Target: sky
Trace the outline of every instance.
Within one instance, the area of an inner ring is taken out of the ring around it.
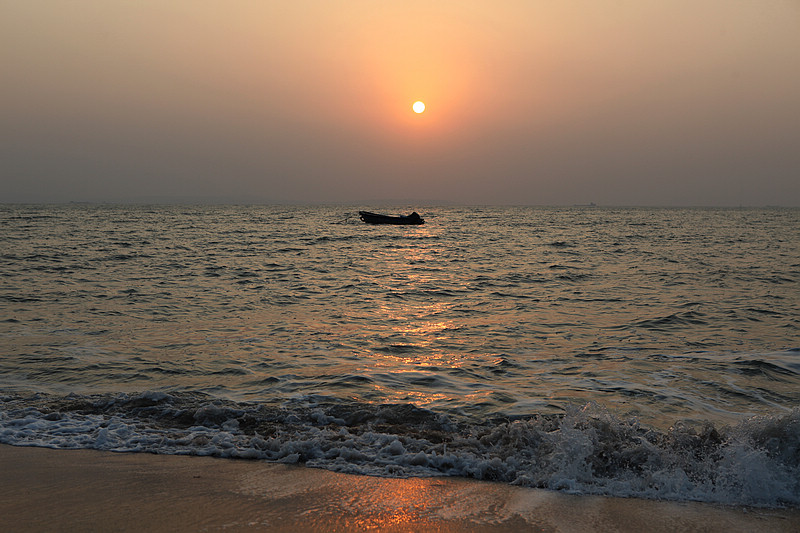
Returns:
[[[533,0],[523,1],[227,0],[0,0],[0,202],[190,202],[292,204],[401,202],[426,204],[715,206],[764,205],[800,206],[800,0]],[[411,109],[417,99],[427,104],[421,115]]]

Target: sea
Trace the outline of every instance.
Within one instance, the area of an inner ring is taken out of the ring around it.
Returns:
[[[457,476],[574,493],[768,507],[800,507],[800,208],[651,208],[571,207],[91,205],[0,205],[0,444],[207,456],[297,464],[353,474],[394,477]],[[394,214],[418,211],[427,223],[420,226],[372,226],[359,221],[358,209]]]

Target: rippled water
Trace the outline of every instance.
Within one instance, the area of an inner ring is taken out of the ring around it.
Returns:
[[[475,423],[559,414],[591,402],[620,420],[632,417],[661,431],[680,423],[735,424],[753,415],[788,416],[800,405],[800,209],[676,209],[415,207],[428,222],[422,226],[368,226],[357,220],[358,207],[70,206],[1,206],[0,211],[0,389],[16,402],[32,392],[83,397],[152,391],[174,395],[193,394],[273,408],[290,405],[377,406],[392,403]]]

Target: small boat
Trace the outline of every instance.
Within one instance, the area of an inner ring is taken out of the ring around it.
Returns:
[[[366,211],[359,211],[360,219],[364,222],[370,224],[381,224],[404,225],[421,225],[425,222],[418,213],[414,212],[407,216],[392,216],[374,213]]]

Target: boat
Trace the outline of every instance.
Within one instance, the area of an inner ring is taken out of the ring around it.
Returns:
[[[419,225],[424,224],[424,220],[418,213],[414,212],[406,216],[389,216],[391,215],[378,214],[366,211],[359,211],[360,219],[367,224],[380,224],[403,225]]]

